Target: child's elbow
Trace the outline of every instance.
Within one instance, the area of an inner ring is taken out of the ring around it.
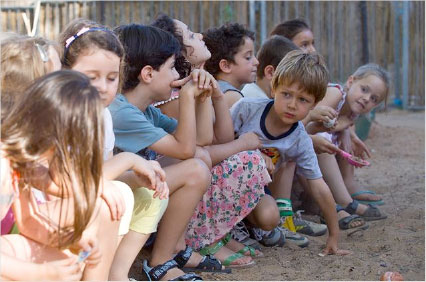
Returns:
[[[182,148],[180,155],[181,155],[181,159],[187,159],[194,158],[195,154],[195,150],[196,151],[194,146],[184,146],[186,147]]]

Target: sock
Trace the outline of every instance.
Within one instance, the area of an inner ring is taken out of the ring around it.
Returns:
[[[292,204],[290,199],[282,198],[278,198],[277,200],[276,198],[277,205],[280,213],[280,217],[289,216],[293,216]]]

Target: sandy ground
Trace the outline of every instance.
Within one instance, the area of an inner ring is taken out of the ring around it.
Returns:
[[[263,248],[265,257],[256,259],[256,265],[248,269],[233,270],[231,274],[201,274],[205,280],[378,280],[381,274],[387,271],[399,271],[406,280],[425,280],[425,112],[408,112],[397,110],[389,110],[388,112],[376,114],[376,119],[371,128],[369,137],[366,143],[373,152],[370,168],[357,169],[356,175],[363,187],[374,190],[383,196],[385,203],[380,209],[389,216],[385,220],[370,222],[368,230],[358,232],[348,236],[350,231],[340,231],[340,248],[351,250],[352,254],[344,257],[336,256],[319,257],[318,254],[325,245],[326,236],[310,237],[310,245],[303,249],[286,244],[280,248]],[[141,257],[132,266],[131,276],[138,279],[143,279],[140,273],[141,267]],[[313,217],[317,222],[319,217]]]

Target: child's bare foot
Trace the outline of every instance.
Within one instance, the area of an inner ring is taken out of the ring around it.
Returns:
[[[339,210],[337,214],[338,218],[339,228],[343,230],[355,228],[362,226],[366,223],[365,222],[363,218],[357,215],[352,215],[343,210]]]

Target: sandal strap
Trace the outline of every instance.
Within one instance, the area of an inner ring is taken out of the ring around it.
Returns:
[[[233,262],[243,257],[244,257],[244,255],[240,253],[235,253],[231,255],[226,258],[222,263],[226,267],[231,265],[232,263]]]
[[[207,255],[213,255],[219,251],[225,244],[223,241],[225,240],[223,239],[222,239],[212,245],[208,246],[205,247],[199,250],[199,253],[204,256]]]
[[[237,253],[239,253],[243,255],[246,255],[244,254],[248,251],[250,252],[250,256],[253,257],[257,256],[256,255],[255,249],[249,246],[245,246],[245,247],[238,251]]]
[[[336,205],[336,212],[341,212],[339,211],[345,210],[341,205],[337,204]]]
[[[359,204],[359,202],[355,200],[353,200],[345,209],[345,211],[349,213],[350,214],[355,214],[356,212],[356,210]]]
[[[192,248],[191,247],[187,245],[185,249],[178,252],[174,259],[176,262],[179,268],[183,268],[189,260],[193,252]]]
[[[204,270],[208,269],[215,270],[222,270],[222,265],[220,261],[216,258],[215,257],[210,255],[207,255],[203,257],[199,264],[196,268],[200,269],[204,269]]]
[[[143,270],[150,281],[158,281],[171,269],[178,267],[178,265],[174,259],[172,259],[167,261],[163,264],[158,265],[152,268],[148,266],[148,264],[147,260],[144,261],[143,266]]]

